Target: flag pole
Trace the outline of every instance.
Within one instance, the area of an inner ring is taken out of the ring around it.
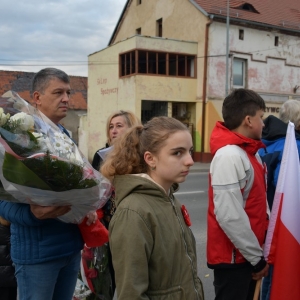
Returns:
[[[259,296],[260,290],[262,279],[258,279],[260,280],[257,280],[254,294],[253,300],[259,300]]]

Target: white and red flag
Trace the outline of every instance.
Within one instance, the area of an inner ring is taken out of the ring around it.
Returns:
[[[282,300],[286,299],[293,300],[300,299],[300,173],[299,156],[295,136],[295,131],[294,124],[289,121],[282,159],[271,215],[264,251],[265,258],[269,263],[274,264],[274,268],[271,289],[271,300]]]

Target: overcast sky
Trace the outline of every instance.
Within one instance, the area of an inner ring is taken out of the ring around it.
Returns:
[[[0,70],[11,70],[35,72],[45,67],[53,66],[62,69],[70,75],[88,76],[87,59],[88,55],[100,50],[106,47],[127,0],[28,0],[24,1],[16,0],[1,1],[0,18]]]

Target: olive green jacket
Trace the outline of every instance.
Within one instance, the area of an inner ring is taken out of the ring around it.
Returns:
[[[115,177],[114,184],[116,195],[116,211],[110,223],[109,229],[110,235],[110,244],[115,272],[118,300],[138,300],[142,299],[163,300],[204,300],[202,284],[197,275],[197,266],[195,240],[190,228],[186,225],[181,212],[181,204],[173,197],[173,190],[168,197],[164,190],[151,180],[137,175],[123,175]]]

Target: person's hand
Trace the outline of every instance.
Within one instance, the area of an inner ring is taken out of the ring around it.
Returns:
[[[254,280],[258,280],[262,278],[262,277],[266,277],[268,274],[269,265],[267,263],[265,267],[265,268],[259,272],[257,273],[252,273],[252,279]]]
[[[61,216],[67,213],[71,210],[71,206],[41,206],[34,204],[30,204],[30,207],[31,211],[36,218],[39,219],[43,219],[56,218]]]
[[[98,216],[96,212],[91,212],[86,215],[87,219],[86,223],[89,227],[92,223],[95,224],[98,218]]]

